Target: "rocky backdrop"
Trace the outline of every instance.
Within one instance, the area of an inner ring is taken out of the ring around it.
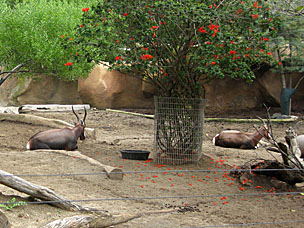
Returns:
[[[47,77],[42,75],[33,79],[29,78],[21,78],[11,77],[2,84],[0,88],[0,106],[10,105],[17,106],[25,104],[77,104],[86,103],[97,108],[153,108],[153,100],[154,90],[150,85],[134,77],[114,71],[109,71],[104,66],[98,65],[93,69],[88,78],[77,81],[67,82],[55,78]],[[279,101],[281,86],[280,78],[278,74],[268,70],[268,71],[256,74],[257,78],[253,83],[248,83],[243,80],[236,80],[228,78],[222,79],[216,79],[206,86],[206,97],[208,101],[207,105],[208,111],[220,112],[223,111],[236,111],[261,107],[263,103],[273,107],[279,106]],[[293,110],[298,111],[304,110],[304,79],[292,99],[292,106]],[[292,78],[294,86],[302,74],[293,74]]]

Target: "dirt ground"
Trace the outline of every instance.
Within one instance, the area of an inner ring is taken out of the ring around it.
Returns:
[[[119,167],[126,172],[122,180],[111,180],[104,175],[100,167],[90,164],[86,161],[56,153],[44,152],[26,151],[25,146],[29,138],[38,131],[49,129],[48,127],[5,121],[0,122],[0,169],[13,174],[25,174],[24,179],[49,188],[68,199],[75,200],[79,205],[105,210],[114,215],[133,213],[151,212],[177,209],[171,212],[146,214],[130,221],[113,227],[118,228],[136,227],[155,228],[198,227],[234,227],[230,224],[244,224],[244,227],[276,227],[293,228],[304,227],[303,216],[304,198],[301,194],[263,195],[258,195],[254,193],[291,192],[304,191],[290,186],[280,188],[272,185],[271,179],[254,180],[248,185],[242,185],[239,180],[228,175],[224,168],[240,166],[252,159],[275,159],[271,156],[279,157],[276,153],[270,154],[262,147],[255,150],[243,150],[223,148],[212,146],[212,137],[224,129],[236,129],[250,132],[254,131],[253,123],[204,122],[203,156],[199,164],[172,166],[167,165],[161,166],[150,160],[146,161],[126,160],[121,158],[120,150],[129,149],[151,150],[150,158],[153,158],[154,120],[136,116],[110,112],[103,110],[90,110],[86,121],[87,127],[95,128],[97,135],[97,140],[89,138],[79,143],[78,151],[104,164]],[[28,203],[24,206],[17,206],[10,210],[2,209],[8,218],[13,227],[23,228],[40,227],[58,219],[79,214],[78,212],[71,212],[56,208],[47,204],[31,204],[32,200],[26,195],[0,184],[0,203],[10,201],[13,197]],[[285,131],[289,126],[293,126],[298,134],[303,134],[304,130],[303,113],[295,113],[300,119],[294,123],[273,124],[273,130],[279,141],[284,141]],[[50,118],[55,118],[71,122],[74,118],[73,114],[68,112],[60,113],[36,112],[32,114]],[[205,117],[238,117],[255,118],[257,114],[265,116],[265,113],[248,112],[239,114],[232,113],[216,114],[207,112]],[[60,174],[83,174],[81,175],[58,175]],[[41,176],[41,174],[53,174],[50,176]]]

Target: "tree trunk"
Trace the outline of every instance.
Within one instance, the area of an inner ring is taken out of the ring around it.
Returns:
[[[3,228],[10,228],[11,226],[8,220],[8,219],[4,213],[0,210],[0,227]]]
[[[56,150],[34,150],[37,151],[39,154],[39,151],[46,152],[59,153],[68,156],[85,160],[91,164],[96,165],[102,167],[104,171],[109,179],[118,180],[122,180],[123,178],[123,173],[121,168],[112,167],[112,166],[105,165],[99,162],[94,159],[89,157],[82,154],[78,151],[74,151]]]
[[[294,94],[296,90],[297,89],[291,88],[282,88],[280,96],[280,104],[281,114],[290,116],[291,111],[291,98]]]
[[[44,201],[51,201],[50,204],[60,208],[63,209],[73,211],[92,211],[96,210],[94,209],[85,208],[72,202],[57,194],[53,191],[43,186],[38,185],[34,184],[14,175],[4,171],[0,170],[0,183],[19,191],[27,194],[32,196],[32,197],[40,199]]]

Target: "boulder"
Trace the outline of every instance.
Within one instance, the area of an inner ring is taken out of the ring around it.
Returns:
[[[109,72],[108,68],[102,65],[97,65],[90,74],[88,78],[79,80],[78,86],[78,90],[82,100],[85,103],[87,103],[97,108],[117,108],[115,109],[124,108],[149,108],[153,107],[153,96],[150,96],[143,92],[142,87],[143,82],[139,79],[119,72],[114,70]]]
[[[227,77],[223,79],[217,79],[213,80],[205,86],[207,103],[206,108],[208,111],[221,112],[227,110],[236,112],[245,109],[250,109],[258,107],[263,103],[258,83],[254,82],[252,83],[248,83],[243,80],[236,80]]]
[[[76,81],[69,81],[71,82],[64,81],[48,76],[41,75],[34,78],[18,78],[12,77],[8,79],[1,85],[0,92],[0,105],[13,105],[17,106],[25,104],[81,104],[82,102],[77,90],[78,89],[78,85]]]

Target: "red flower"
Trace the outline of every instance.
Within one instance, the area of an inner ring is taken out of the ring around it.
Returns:
[[[123,16],[127,16],[128,14],[129,13],[124,13]]]
[[[145,61],[147,60],[150,60],[154,57],[152,55],[146,54],[144,55],[143,56],[142,54],[141,59]]]
[[[215,65],[217,63],[213,61],[213,62],[210,63],[213,65]]]
[[[84,8],[83,7],[82,12],[88,12],[90,8]]]
[[[238,15],[241,14],[243,10],[240,8],[236,11],[234,12]]]
[[[155,29],[159,28],[159,26],[152,26],[153,29]]]
[[[254,5],[255,8],[258,8],[258,2],[255,2]]]
[[[252,18],[256,19],[260,16],[258,14],[251,14]]]
[[[120,56],[116,56],[115,59],[116,61],[121,60],[122,60],[124,59]]]
[[[63,64],[66,66],[71,66],[73,64],[70,62],[65,63],[67,64]]]
[[[203,26],[199,28],[198,31],[202,33],[205,33],[206,31],[207,30],[203,29]]]
[[[228,53],[232,54],[236,54],[237,52],[232,50]]]
[[[84,27],[82,26],[84,25],[80,25],[80,28]]]

